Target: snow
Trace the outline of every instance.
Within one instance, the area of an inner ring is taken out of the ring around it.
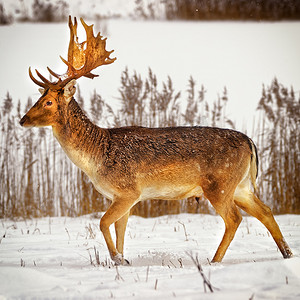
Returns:
[[[131,262],[131,266],[114,267],[110,260],[103,237],[99,229],[99,218],[89,215],[76,218],[63,217],[35,219],[24,221],[1,220],[0,228],[0,299],[57,299],[74,298],[97,299],[218,299],[288,299],[300,299],[300,259],[299,255],[300,243],[300,216],[294,215],[275,216],[286,239],[294,253],[294,257],[287,260],[283,259],[274,242],[263,225],[251,217],[245,217],[238,230],[235,237],[228,250],[222,263],[210,264],[207,259],[211,259],[222,237],[224,228],[222,219],[218,216],[185,214],[146,219],[134,216],[130,216],[125,239],[125,257]],[[214,294],[204,290],[202,277],[189,257],[192,252],[193,257],[198,256],[204,272],[213,286]],[[99,252],[100,266],[96,262],[95,248]]]
[[[146,77],[150,66],[160,82],[166,81],[168,74],[172,78],[175,90],[182,91],[181,104],[185,106],[186,91],[189,77],[193,76],[197,83],[197,90],[203,84],[207,92],[206,99],[211,103],[223,94],[224,85],[227,87],[229,100],[226,112],[229,118],[237,122],[237,129],[252,131],[252,124],[255,111],[261,96],[262,84],[269,85],[276,75],[280,83],[288,87],[293,86],[296,93],[300,92],[300,41],[299,36],[300,22],[261,23],[245,22],[194,22],[134,21],[126,19],[112,19],[103,21],[99,28],[106,27],[108,32],[107,49],[116,51],[111,55],[118,58],[113,64],[99,68],[95,73],[101,76],[92,80],[83,78],[78,81],[82,94],[88,101],[94,89],[115,109],[118,105],[121,72],[128,66],[130,72],[136,71]],[[29,96],[35,101],[39,96],[36,85],[28,77],[28,67],[36,68],[47,77],[47,65],[59,74],[66,71],[65,65],[59,60],[59,54],[66,58],[69,38],[68,24],[42,24],[16,23],[9,26],[0,27],[1,46],[0,97],[4,97],[8,90],[16,102],[19,98],[24,104]]]

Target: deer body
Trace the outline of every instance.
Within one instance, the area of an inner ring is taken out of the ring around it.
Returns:
[[[98,127],[89,120],[82,111],[73,97],[75,93],[75,79],[81,76],[94,77],[90,72],[94,65],[98,66],[99,62],[85,62],[84,66],[79,70],[69,63],[74,55],[74,27],[76,32],[77,21],[73,26],[70,20],[71,39],[69,49],[68,69],[70,73],[69,78],[62,80],[60,76],[49,70],[59,80],[55,83],[48,81],[38,71],[37,73],[43,82],[37,81],[30,72],[30,76],[35,83],[43,87],[42,96],[20,121],[21,126],[52,126],[54,135],[70,159],[87,174],[97,190],[113,202],[100,221],[100,228],[103,234],[112,259],[118,264],[127,264],[123,257],[124,236],[130,210],[137,202],[150,199],[180,200],[185,198],[205,196],[225,221],[225,233],[212,262],[220,262],[233,238],[242,218],[239,208],[260,220],[270,231],[284,258],[292,257],[292,252],[285,241],[269,207],[262,203],[252,191],[251,186],[256,187],[255,182],[258,162],[256,148],[252,140],[242,133],[233,130],[207,127],[184,127],[162,128],[129,127],[106,129]],[[116,244],[112,239],[109,228],[111,224],[115,224],[116,234]],[[93,41],[87,44],[87,51],[100,43],[97,36]],[[114,62],[105,51],[106,56],[102,64]],[[91,39],[90,27],[82,21],[86,29],[88,38]],[[91,56],[85,55],[86,60]]]
[[[65,118],[65,124],[59,121],[60,127],[56,126],[53,129],[54,135],[66,153],[73,162],[88,175],[98,191],[113,201],[113,195],[121,195],[129,190],[135,190],[139,195],[138,199],[132,199],[134,205],[137,201],[152,199],[178,200],[190,197],[199,197],[203,195],[203,185],[205,190],[213,189],[223,193],[225,188],[220,179],[224,181],[240,181],[242,176],[246,174],[247,169],[242,168],[237,172],[236,167],[241,165],[246,156],[250,159],[252,151],[252,141],[243,134],[232,130],[206,127],[185,127],[163,128],[130,127],[107,129],[100,128],[92,123],[83,113],[73,98],[69,105],[69,109],[72,113],[68,112],[69,117]],[[238,158],[242,161],[237,163]]]

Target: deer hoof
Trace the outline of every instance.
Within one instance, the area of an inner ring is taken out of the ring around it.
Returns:
[[[124,259],[123,254],[122,256],[119,252],[118,254],[112,257],[112,259],[115,263],[116,266],[122,265],[123,266],[129,266],[130,264],[128,260]]]
[[[123,258],[123,260],[122,265],[125,266],[130,266],[131,265],[128,260]]]
[[[283,238],[279,241],[278,246],[284,258],[289,258],[293,257],[293,254],[290,248],[286,242],[284,238]]]
[[[283,254],[283,256],[286,260],[288,258],[292,258],[293,257],[293,253],[292,253],[291,249],[287,248],[289,249],[284,249]]]

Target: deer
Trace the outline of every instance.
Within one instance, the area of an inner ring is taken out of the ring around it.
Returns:
[[[129,265],[129,261],[124,258],[124,237],[131,208],[140,201],[155,199],[178,200],[193,197],[198,198],[204,196],[211,204],[224,221],[225,229],[224,235],[212,259],[214,263],[221,262],[242,220],[241,209],[258,220],[268,229],[284,258],[290,258],[293,254],[283,236],[270,208],[258,198],[256,182],[258,171],[258,157],[256,145],[247,135],[231,129],[199,126],[184,127],[151,128],[134,126],[115,128],[101,128],[91,122],[79,106],[74,97],[76,90],[76,80],[82,77],[93,78],[99,76],[91,73],[97,67],[113,63],[117,59],[110,57],[112,51],[106,51],[106,39],[98,33],[95,37],[92,25],[87,25],[81,17],[81,22],[86,34],[86,41],[79,43],[77,33],[77,19],[69,17],[70,37],[67,60],[60,58],[67,66],[66,74],[60,75],[46,67],[55,80],[48,80],[36,69],[36,74],[39,78],[34,77],[29,67],[29,75],[33,82],[40,87],[41,96],[20,121],[20,125],[26,127],[52,127],[53,134],[71,161],[87,175],[99,193],[111,200],[111,204],[100,220],[100,229],[103,235],[112,261],[117,265]],[[114,223],[116,236],[115,243],[109,229]]]

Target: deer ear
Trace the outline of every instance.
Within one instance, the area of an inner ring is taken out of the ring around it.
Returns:
[[[44,94],[45,90],[44,88],[39,88],[38,90],[42,96]]]
[[[76,82],[76,80],[74,79],[72,80],[68,83],[65,85],[64,90],[64,96],[67,102],[69,102],[72,98],[76,91],[76,86],[75,88]]]

